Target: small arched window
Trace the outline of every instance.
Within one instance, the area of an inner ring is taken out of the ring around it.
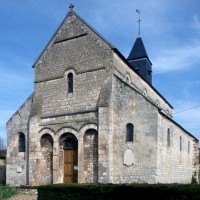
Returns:
[[[126,142],[128,142],[133,141],[134,129],[134,128],[133,124],[129,123],[126,125]]]
[[[25,135],[23,133],[19,133],[18,146],[18,151],[21,152],[25,152]]]
[[[167,146],[170,147],[170,129],[168,127],[167,132]]]
[[[68,93],[73,93],[73,74],[71,73],[69,73],[67,77],[67,80],[68,84],[67,82],[68,86]]]

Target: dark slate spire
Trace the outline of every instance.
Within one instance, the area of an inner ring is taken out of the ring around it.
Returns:
[[[152,65],[151,61],[150,61],[145,48],[141,37],[139,35],[136,40],[130,53],[127,59],[127,60],[132,67],[137,70],[140,75],[149,83],[151,84],[152,82]]]
[[[133,60],[143,58],[147,58],[149,60],[147,53],[142,40],[141,37],[137,37],[137,38],[129,55],[127,59],[129,62],[129,60]]]

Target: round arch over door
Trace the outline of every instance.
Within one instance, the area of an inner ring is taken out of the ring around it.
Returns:
[[[66,183],[77,183],[78,181],[78,141],[74,134],[68,133],[64,133],[60,138],[60,144],[62,148],[63,152],[63,182]]]

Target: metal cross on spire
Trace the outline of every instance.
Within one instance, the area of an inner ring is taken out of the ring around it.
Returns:
[[[72,4],[71,3],[69,7],[71,12],[72,10],[73,12],[74,5]]]
[[[139,20],[137,21],[139,25],[138,37],[139,35],[140,37],[140,23],[142,20],[140,18],[140,10],[137,9],[136,12],[137,12],[139,16]]]

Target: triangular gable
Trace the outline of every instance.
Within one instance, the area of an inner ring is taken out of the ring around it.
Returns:
[[[77,38],[85,35],[88,34],[88,30],[86,29],[90,29],[95,35],[97,37],[102,40],[105,44],[107,46],[111,49],[117,48],[109,42],[100,34],[93,28],[84,20],[74,11],[72,10],[70,10],[58,28],[50,40],[33,65],[33,67],[35,67],[39,61],[51,45],[55,43],[59,43],[60,42],[69,40],[73,38]],[[85,27],[83,28],[77,26],[72,23],[71,23],[74,19],[75,18],[76,18],[82,22]],[[75,26],[77,27],[74,27]]]

